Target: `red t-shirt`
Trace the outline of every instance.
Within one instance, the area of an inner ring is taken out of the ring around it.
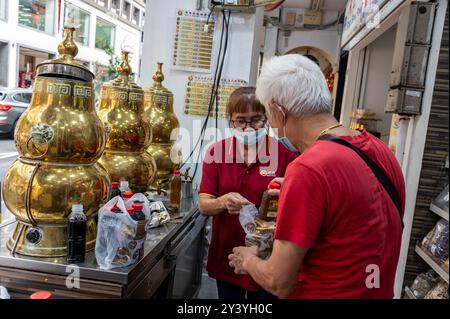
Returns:
[[[249,166],[239,161],[239,155],[236,157],[235,142],[234,138],[229,138],[216,143],[209,148],[204,158],[202,178],[198,194],[207,194],[219,197],[230,192],[237,192],[254,204],[259,207],[264,192],[272,178],[284,176],[287,165],[296,158],[297,154],[291,152],[272,138],[267,145],[266,152],[262,152],[255,163]],[[234,247],[245,246],[245,233],[241,225],[237,214],[230,214],[225,211],[213,217],[212,226],[212,238],[209,250],[207,270],[210,277],[237,285],[249,291],[256,291],[260,288],[249,275],[238,275],[234,273],[234,269],[229,266],[228,256]]]
[[[286,172],[286,177],[281,189],[275,239],[288,241],[303,247],[309,248],[298,274],[298,285],[290,297],[297,298],[392,298],[395,275],[400,251],[402,228],[399,212],[389,196],[365,162],[353,150],[330,141],[318,141],[290,164]],[[359,136],[341,137],[360,149],[384,169],[398,190],[404,210],[405,186],[401,169],[394,155],[382,141],[363,130]],[[374,264],[379,270],[379,288],[367,289],[366,278],[370,284],[376,283],[371,276],[376,274]]]

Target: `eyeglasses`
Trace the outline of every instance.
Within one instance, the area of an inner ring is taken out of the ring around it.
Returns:
[[[247,126],[248,124],[251,128],[256,129],[258,129],[263,127],[266,123],[268,121],[264,118],[254,118],[256,119],[252,119],[249,121],[242,119],[235,120],[231,120],[232,124],[233,122],[233,127],[235,128],[244,130]]]

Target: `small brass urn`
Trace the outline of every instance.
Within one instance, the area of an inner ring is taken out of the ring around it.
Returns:
[[[95,110],[93,81],[94,75],[83,66],[75,62],[74,58],[78,51],[73,39],[74,28],[66,28],[64,41],[58,46],[59,57],[53,60],[43,62],[37,66],[37,75],[33,88],[31,104],[18,120],[15,137],[15,141],[19,157],[6,174],[3,186],[3,193],[6,206],[15,216],[18,223],[12,236],[7,243],[8,248],[19,254],[40,257],[55,257],[67,255],[67,219],[73,204],[82,204],[87,218],[86,243],[86,251],[94,249],[96,234],[96,225],[93,217],[101,204],[107,201],[110,191],[110,179],[107,173],[97,162],[105,148],[106,131]]]
[[[106,150],[101,158],[100,162],[108,172],[112,181],[128,181],[130,188],[133,192],[145,193],[153,182],[156,170],[156,166],[152,157],[145,151],[151,140],[151,129],[150,124],[144,114],[143,99],[144,93],[142,89],[130,79],[131,69],[128,59],[129,52],[123,51],[121,64],[117,67],[118,77],[102,86],[101,91],[101,99],[98,113],[106,128],[107,132]]]
[[[158,189],[168,189],[170,177],[181,161],[181,153],[174,143],[178,136],[179,122],[173,108],[173,93],[162,85],[164,78],[162,71],[162,63],[158,63],[156,72],[153,76],[154,81],[153,85],[144,89],[144,101],[145,115],[149,120],[152,127],[153,135],[152,142],[146,151],[155,159],[157,170],[156,178],[153,186]]]

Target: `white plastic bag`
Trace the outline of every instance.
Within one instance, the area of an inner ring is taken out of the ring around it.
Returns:
[[[145,214],[146,218],[146,219],[150,219],[151,216],[150,211],[150,203],[146,196],[144,194],[140,193],[136,193],[130,198],[126,201],[125,202],[125,206],[127,207],[131,207],[135,201],[138,201],[142,203],[143,205],[143,213]]]
[[[0,287],[0,299],[10,299],[10,295],[8,293],[7,289],[5,287],[1,286]]]
[[[240,223],[246,233],[246,234],[253,233],[256,229],[256,224],[255,219],[258,215],[258,211],[254,204],[249,204],[242,206],[242,207],[240,211],[239,216]]]
[[[101,269],[110,269],[118,267],[125,267],[135,263],[138,259],[146,237],[136,239],[138,227],[138,222],[132,219],[132,217],[127,213],[125,204],[123,200],[120,196],[116,196],[103,206],[99,211],[95,252],[97,263]],[[113,207],[120,209],[121,213],[112,212]]]
[[[170,216],[165,206],[162,201],[158,201],[150,204],[150,212],[151,216],[150,221],[147,225],[147,230],[149,229],[158,227],[166,223],[170,220]]]

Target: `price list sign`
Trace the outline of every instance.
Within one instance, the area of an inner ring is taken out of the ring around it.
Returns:
[[[185,101],[185,114],[197,116],[205,116],[208,114],[208,110],[210,99],[213,82],[213,77],[209,76],[196,76],[192,75],[187,78]],[[246,81],[238,79],[222,79],[219,88],[217,100],[219,105],[218,110],[218,117],[222,118],[226,118],[226,108],[230,94],[239,87],[247,85]],[[214,103],[210,116],[215,116],[216,110],[216,103]]]
[[[209,21],[209,28],[205,32],[205,27],[208,17],[208,13],[200,11],[178,10],[176,16],[176,27],[173,51],[173,68],[190,72],[211,73],[212,65],[212,60],[214,44],[214,33],[216,21],[212,14]]]

